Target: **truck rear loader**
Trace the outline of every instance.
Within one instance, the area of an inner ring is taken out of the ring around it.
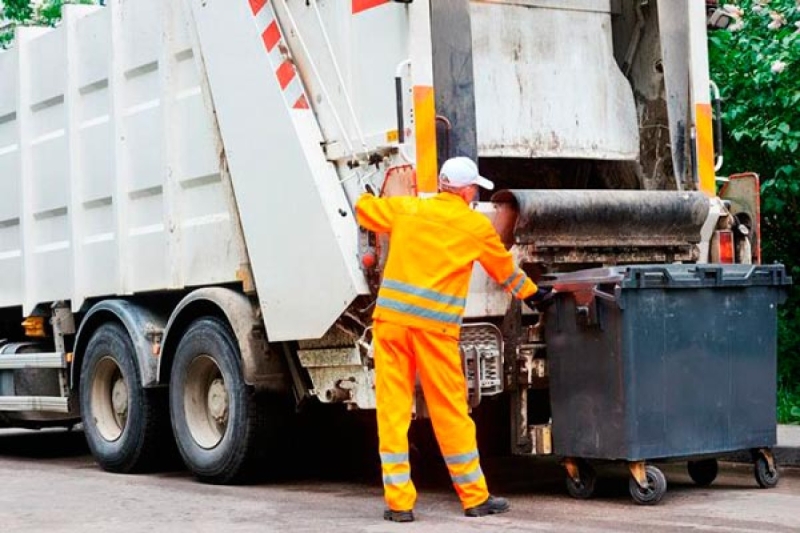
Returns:
[[[375,407],[370,319],[385,253],[385,238],[359,230],[352,206],[367,185],[381,194],[435,194],[438,165],[449,156],[471,156],[502,191],[474,206],[492,220],[522,268],[537,280],[550,273],[636,263],[759,263],[758,182],[756,175],[730,176],[717,196],[716,174],[721,154],[705,43],[709,24],[725,19],[720,7],[698,0],[301,0],[108,0],[105,6],[66,5],[56,28],[19,27],[13,48],[0,54],[0,420],[6,426],[35,428],[82,423],[93,456],[109,472],[135,472],[151,467],[165,443],[174,439],[188,468],[202,481],[228,484],[247,476],[257,455],[282,436],[272,429],[286,402],[342,404],[356,411]],[[510,436],[512,454],[552,454],[546,345],[538,313],[525,311],[476,266],[461,339],[471,406],[478,412],[496,396],[511,408],[499,415]],[[424,417],[424,398],[418,397],[416,414]]]

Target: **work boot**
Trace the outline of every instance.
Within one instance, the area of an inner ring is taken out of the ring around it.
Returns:
[[[465,510],[465,516],[470,517],[480,517],[492,514],[498,514],[506,512],[510,509],[510,505],[507,499],[490,495],[485,502],[477,506],[469,508]]]
[[[413,522],[414,520],[413,510],[396,511],[387,508],[384,512],[384,520],[396,522]]]

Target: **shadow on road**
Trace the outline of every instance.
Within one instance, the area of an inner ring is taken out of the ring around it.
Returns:
[[[61,429],[48,429],[44,430],[0,430],[0,458],[37,459],[57,459],[70,458],[89,455],[89,451],[82,431]]]
[[[264,473],[259,484],[286,485],[318,480],[322,488],[328,483],[343,482],[380,490],[381,476],[374,416],[355,416],[351,413],[312,412],[301,415],[286,436],[286,446],[263,466]],[[485,452],[481,458],[492,492],[509,496],[535,494],[567,497],[564,471],[555,458],[505,457]],[[49,429],[39,431],[17,430],[0,430],[0,460],[65,462],[74,466],[76,459],[82,467],[93,464],[83,433],[78,430]],[[411,431],[411,448],[412,476],[419,489],[431,492],[452,491],[452,486],[429,422],[413,424]],[[597,466],[599,477],[595,499],[627,505],[631,504],[628,489],[629,475],[624,465],[606,465]],[[710,489],[753,491],[757,488],[748,465],[726,466],[726,473]],[[698,490],[687,475],[685,463],[662,465],[669,481],[669,493],[673,495]],[[177,459],[158,474],[165,476],[190,477]]]

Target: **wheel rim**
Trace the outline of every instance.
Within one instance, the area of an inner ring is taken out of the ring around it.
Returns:
[[[221,370],[214,360],[209,355],[200,355],[193,360],[188,367],[184,397],[184,407],[188,428],[193,438],[198,445],[206,449],[214,448],[221,442],[225,434],[228,423],[230,401],[228,391]]]
[[[91,396],[92,416],[98,431],[105,440],[112,442],[118,440],[124,432],[128,420],[129,392],[125,379],[117,362],[110,356],[102,357],[96,367],[95,374],[92,384]]]
[[[584,499],[589,498],[593,495],[596,481],[596,473],[591,465],[583,461],[579,466],[580,470],[579,479],[575,480],[568,475],[567,478],[568,490],[573,497]]]
[[[649,500],[655,496],[657,491],[656,486],[657,481],[654,476],[648,473],[646,477],[648,486],[644,487],[638,486],[639,493],[643,499]]]
[[[646,472],[647,487],[641,487],[637,482],[635,478],[631,477],[629,482],[630,492],[635,502],[648,505],[655,504],[659,502],[667,490],[667,486],[666,479],[661,472],[655,467],[647,465]]]
[[[768,461],[764,458],[760,457],[757,462],[757,474],[760,474],[760,481],[769,486],[775,484],[778,477],[777,469],[773,470],[770,470]]]

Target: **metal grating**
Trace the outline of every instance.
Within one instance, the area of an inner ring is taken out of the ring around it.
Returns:
[[[460,345],[464,360],[465,374],[469,392],[471,397],[490,396],[503,392],[503,349],[502,334],[498,328],[491,323],[462,326]],[[479,379],[474,376],[477,370]],[[476,392],[476,384],[480,390]]]

